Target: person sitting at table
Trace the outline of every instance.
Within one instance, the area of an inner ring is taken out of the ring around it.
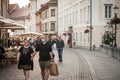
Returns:
[[[1,46],[1,42],[0,45],[0,63],[3,68],[5,65],[5,59],[7,55],[5,52],[5,51],[4,47]]]

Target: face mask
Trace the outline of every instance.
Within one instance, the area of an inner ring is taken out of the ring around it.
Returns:
[[[40,39],[43,41],[41,42],[46,42],[46,40],[44,39]]]

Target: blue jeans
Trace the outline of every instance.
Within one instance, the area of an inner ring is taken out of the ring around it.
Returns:
[[[57,49],[58,51],[59,60],[63,60],[62,59],[63,48],[59,48]]]

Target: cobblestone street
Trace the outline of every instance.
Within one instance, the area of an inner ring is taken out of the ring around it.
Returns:
[[[64,59],[63,57],[63,62],[61,63],[58,62],[58,57],[56,53],[56,59],[55,59],[57,64],[58,64],[59,71],[60,75],[56,77],[52,76],[51,75],[49,80],[92,80],[92,79],[89,67],[87,63],[87,62],[82,55],[67,48],[65,49],[64,50],[64,54],[63,52]],[[8,65],[7,67],[3,68],[0,69],[0,80],[24,80],[24,78],[22,70],[18,70],[17,67],[17,65],[15,64],[13,65]],[[34,70],[30,72],[30,80],[42,80],[41,78],[39,65],[38,64],[38,56],[37,54],[34,60]]]
[[[114,59],[109,56],[98,51],[92,51],[81,49],[65,48],[64,50],[63,57],[63,61],[62,63],[58,62],[58,55],[56,54],[55,60],[58,65],[60,75],[56,77],[54,76],[50,76],[49,80],[120,80],[120,72],[119,70],[120,66],[120,62]],[[17,68],[17,64],[13,64],[11,65],[9,64],[8,66],[4,68],[0,68],[0,80],[24,80],[24,78],[22,70],[18,70]],[[37,54],[34,59],[34,70],[30,72],[30,79],[28,80],[42,80],[41,78],[39,65],[38,62],[38,54]]]

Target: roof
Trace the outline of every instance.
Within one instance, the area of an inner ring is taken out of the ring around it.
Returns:
[[[47,3],[57,3],[58,0],[51,0]]]
[[[40,10],[40,9],[34,14],[37,15],[41,13]]]
[[[57,8],[57,1],[59,0],[51,0],[49,1],[45,4],[41,4],[41,8],[40,11],[45,11],[43,10],[47,9],[52,6],[56,6]]]
[[[30,13],[25,17],[28,19],[30,19]]]
[[[20,8],[17,3],[13,4],[9,4],[9,14],[10,14],[16,9]]]
[[[28,7],[22,7],[24,8],[17,9],[12,13],[10,14],[10,18],[13,19],[20,19],[29,18],[30,16],[29,17],[30,13],[30,8]]]

